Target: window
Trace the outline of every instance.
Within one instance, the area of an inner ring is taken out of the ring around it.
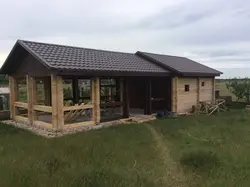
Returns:
[[[189,85],[185,85],[185,92],[189,92],[190,88],[190,86]]]
[[[114,79],[101,79],[100,91],[101,97],[101,101],[116,101],[117,99],[118,94],[119,90],[118,91],[117,86],[119,82],[118,82]]]
[[[202,87],[206,86],[205,85],[205,82],[202,82]]]

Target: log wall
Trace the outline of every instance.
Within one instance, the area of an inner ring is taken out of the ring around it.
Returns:
[[[197,106],[198,102],[200,101],[204,101],[213,102],[215,99],[215,78],[213,77],[208,78],[198,77],[176,77],[172,78],[172,111],[175,112],[180,113],[191,112],[192,110],[192,106]],[[185,91],[185,87],[189,87],[189,89]]]

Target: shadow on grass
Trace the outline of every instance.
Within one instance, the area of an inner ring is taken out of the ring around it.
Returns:
[[[0,123],[0,135],[8,135],[17,134],[22,132],[24,131],[18,128],[13,127],[5,124]]]
[[[195,171],[205,172],[215,167],[219,167],[221,165],[220,161],[218,157],[214,152],[206,150],[199,149],[197,150],[190,151],[183,153],[183,155],[181,157],[180,162],[182,166],[187,167]]]

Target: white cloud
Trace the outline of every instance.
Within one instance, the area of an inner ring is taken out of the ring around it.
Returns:
[[[135,1],[131,0],[94,0],[90,1],[84,0],[50,0],[36,1],[26,0],[20,1],[10,0],[2,2],[1,7],[3,7],[0,13],[0,63],[4,61],[12,47],[17,39],[38,40],[38,41],[102,49],[134,52],[138,50],[175,55],[185,56],[215,68],[226,71],[224,76],[229,76],[237,74],[243,76],[247,75],[248,71],[243,71],[244,67],[250,68],[250,34],[250,26],[249,22],[250,14],[250,2],[246,0],[237,1],[215,0],[153,0],[139,0]]]

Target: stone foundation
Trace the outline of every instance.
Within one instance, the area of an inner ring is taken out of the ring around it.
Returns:
[[[14,127],[22,129],[27,130],[38,135],[48,138],[52,138],[59,137],[70,134],[72,134],[80,132],[85,132],[90,130],[94,130],[108,127],[117,125],[126,124],[137,123],[141,123],[149,121],[156,119],[157,118],[154,115],[150,116],[143,116],[133,117],[125,119],[116,120],[108,122],[105,122],[98,125],[92,126],[87,126],[71,128],[66,128],[60,131],[54,129],[41,127],[42,126],[34,126],[36,125],[30,126],[22,122],[17,122],[12,120],[8,120],[2,121],[1,122],[5,124],[14,126]]]

